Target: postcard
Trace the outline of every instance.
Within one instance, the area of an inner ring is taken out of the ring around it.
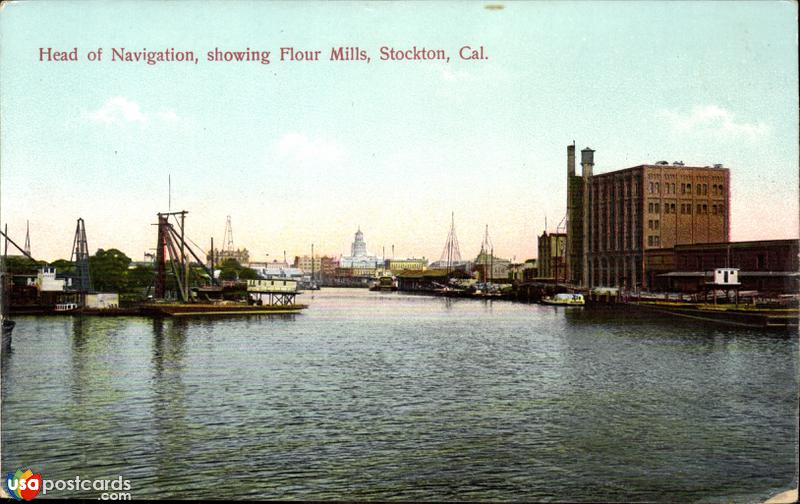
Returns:
[[[2,348],[0,355],[0,492],[7,498],[312,500],[317,501],[701,502],[792,502],[797,500],[800,279],[797,2],[452,2],[4,1],[0,7],[0,212]]]

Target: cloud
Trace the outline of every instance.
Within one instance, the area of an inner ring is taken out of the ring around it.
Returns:
[[[674,132],[692,134],[702,133],[716,135],[724,138],[735,139],[744,138],[752,140],[768,135],[770,131],[769,126],[761,122],[750,123],[737,120],[735,114],[729,110],[715,105],[698,106],[693,107],[691,112],[685,112],[666,110],[660,112],[659,116],[666,120]]]
[[[97,110],[86,113],[85,117],[91,122],[108,125],[118,125],[128,123],[137,123],[141,125],[147,124],[153,118],[166,123],[176,123],[180,118],[174,110],[164,110],[154,113],[145,113],[138,103],[122,96],[118,96],[110,98]]]
[[[331,140],[320,138],[310,138],[304,134],[296,133],[287,133],[280,138],[276,144],[275,149],[278,158],[285,159],[290,159],[299,162],[319,162],[330,163],[337,162],[344,158],[346,153],[342,146],[336,142]]]
[[[164,122],[173,123],[178,122],[179,118],[177,114],[174,110],[165,110],[157,113],[156,114],[157,117]]]

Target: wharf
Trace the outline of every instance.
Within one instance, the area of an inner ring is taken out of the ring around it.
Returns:
[[[177,303],[165,304],[154,303],[140,306],[140,314],[145,316],[158,317],[186,317],[250,315],[298,313],[309,306],[301,304],[262,305],[226,304],[183,304]]]
[[[93,316],[104,317],[127,316],[136,316],[156,318],[167,317],[205,317],[281,314],[297,313],[309,306],[301,304],[252,305],[237,303],[146,303],[134,306],[115,308],[82,308],[58,311],[51,307],[31,307],[13,312],[18,315],[77,316]]]
[[[627,303],[627,305],[662,313],[700,320],[708,321],[740,326],[773,329],[783,329],[798,328],[800,317],[800,308],[766,308],[749,305],[716,304],[656,301],[636,301]]]

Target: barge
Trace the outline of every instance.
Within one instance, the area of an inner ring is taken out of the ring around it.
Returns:
[[[749,305],[737,304],[716,304],[677,302],[653,301],[637,301],[629,303],[629,306],[634,306],[661,313],[689,318],[738,326],[773,329],[797,329],[800,318],[800,310],[796,308],[767,308]]]

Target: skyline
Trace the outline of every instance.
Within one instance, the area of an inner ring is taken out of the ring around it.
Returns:
[[[77,217],[85,218],[90,250],[118,248],[137,261],[156,244],[155,213],[168,210],[167,178],[172,178],[172,210],[188,210],[187,235],[207,250],[211,235],[220,247],[227,214],[232,216],[235,247],[249,248],[253,261],[310,254],[311,242],[319,254],[346,254],[359,225],[373,255],[395,246],[395,256],[440,259],[453,211],[463,258],[476,257],[487,223],[497,256],[519,261],[536,256],[536,239],[547,221],[552,232],[566,212],[566,145],[595,148],[595,174],[664,160],[702,166],[722,163],[731,170],[731,240],[795,238],[798,234],[797,6],[786,2],[682,3],[512,3],[499,10],[486,10],[483,4],[365,4],[205,3],[197,10],[192,3],[140,5],[42,2],[5,5],[0,15],[0,65],[14,70],[0,75],[0,217],[17,243],[24,241],[26,220],[30,220],[33,257],[49,260],[68,258]],[[223,64],[39,63],[39,47],[94,49],[193,49],[201,55],[215,48],[271,50],[271,63]],[[370,52],[373,62],[276,62],[284,45],[310,50],[352,45]],[[379,46],[407,48],[414,46],[447,49],[452,61],[378,62]],[[485,46],[488,61],[458,61],[459,47]]]

